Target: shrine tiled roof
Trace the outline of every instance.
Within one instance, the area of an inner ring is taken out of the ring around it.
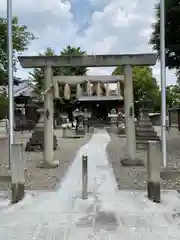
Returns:
[[[78,100],[82,102],[83,101],[116,101],[123,100],[123,97],[122,96],[118,96],[112,95],[114,96],[83,96],[79,97],[79,98]]]

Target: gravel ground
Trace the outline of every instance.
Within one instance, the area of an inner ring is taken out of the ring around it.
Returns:
[[[124,189],[146,189],[146,184],[147,176],[146,167],[123,167],[119,161],[125,157],[125,150],[126,138],[118,136],[116,134],[110,133],[111,140],[106,148],[109,161],[112,165],[115,175],[117,182],[119,188]],[[167,135],[167,141],[168,163],[168,167],[173,168],[177,168],[175,169],[179,171],[175,174],[162,174],[164,180],[161,181],[162,188],[167,189],[180,189],[180,174],[179,170],[180,164],[180,149],[179,145],[180,141],[180,133],[174,128],[172,128]],[[146,161],[146,151],[136,151],[136,157]],[[157,134],[160,134],[160,128],[156,127]],[[160,149],[159,151],[159,157],[161,157]]]
[[[41,169],[36,167],[43,158],[43,152],[23,152],[24,156],[25,168],[26,189],[33,190],[50,190],[54,189],[59,186],[60,181],[64,175],[67,169],[71,164],[75,156],[77,151],[90,140],[92,134],[88,134],[84,137],[75,139],[71,138],[62,138],[62,130],[54,130],[58,140],[58,149],[54,152],[55,160],[60,160],[60,164],[58,168],[52,169]],[[0,141],[0,152],[1,156],[0,159],[0,174],[7,173],[8,165],[8,140],[1,136]],[[25,132],[22,134],[18,132],[15,136],[15,142],[22,142],[25,148],[27,142],[31,135],[31,133]],[[0,190],[6,189],[8,185],[7,183],[0,183]]]

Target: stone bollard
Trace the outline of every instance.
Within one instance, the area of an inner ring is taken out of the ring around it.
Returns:
[[[24,198],[25,192],[25,183],[24,168],[23,149],[23,144],[12,144],[12,160],[11,164],[12,168],[12,184],[11,188],[12,190],[11,203],[13,204],[17,203]]]
[[[160,159],[157,153],[159,152],[157,150],[159,142],[155,141],[150,141],[148,142],[147,157],[147,172],[148,176],[147,187],[148,198],[152,201],[156,203],[160,203]]]
[[[82,199],[87,199],[88,197],[88,191],[87,193],[88,187],[88,174],[87,170],[88,164],[88,159],[87,155],[83,155],[82,158]]]

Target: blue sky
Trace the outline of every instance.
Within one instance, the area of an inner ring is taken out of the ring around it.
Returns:
[[[18,16],[21,24],[27,25],[30,31],[39,39],[32,42],[27,51],[24,55],[38,55],[39,52],[43,52],[47,47],[51,47],[55,50],[57,54],[66,46],[70,44],[75,46],[79,46],[90,54],[127,53],[147,53],[152,52],[152,48],[148,43],[151,32],[151,25],[154,21],[154,7],[158,0],[49,0],[33,0],[29,1],[19,0],[13,0],[13,15]],[[97,75],[98,74],[111,74],[113,68],[94,68],[89,70],[89,74]],[[24,78],[28,78],[28,72],[31,70],[24,70],[18,64],[18,71],[15,76]],[[174,73],[171,71],[167,70],[167,84],[174,84],[176,80]],[[0,11],[1,15],[6,15],[6,0],[0,0]],[[158,63],[153,69],[154,76],[160,81],[160,69]]]

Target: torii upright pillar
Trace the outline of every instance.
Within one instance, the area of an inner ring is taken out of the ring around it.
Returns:
[[[126,145],[127,159],[122,160],[121,163],[124,165],[137,165],[141,164],[140,162],[136,160],[136,144],[135,131],[134,112],[134,108],[133,89],[132,68],[132,65],[125,65],[124,68],[124,77],[125,75],[124,84],[124,96],[125,114],[126,134]]]
[[[54,123],[53,119],[54,115],[54,105],[53,101],[54,97],[53,88],[52,88],[45,94],[44,99],[44,162],[41,163],[50,167],[56,167],[60,164],[59,163],[58,161],[54,161],[54,151],[53,147],[54,141],[54,128],[53,123]],[[45,89],[48,89],[49,87],[52,83],[52,67],[48,65],[49,66],[45,66],[44,72],[45,84]]]

